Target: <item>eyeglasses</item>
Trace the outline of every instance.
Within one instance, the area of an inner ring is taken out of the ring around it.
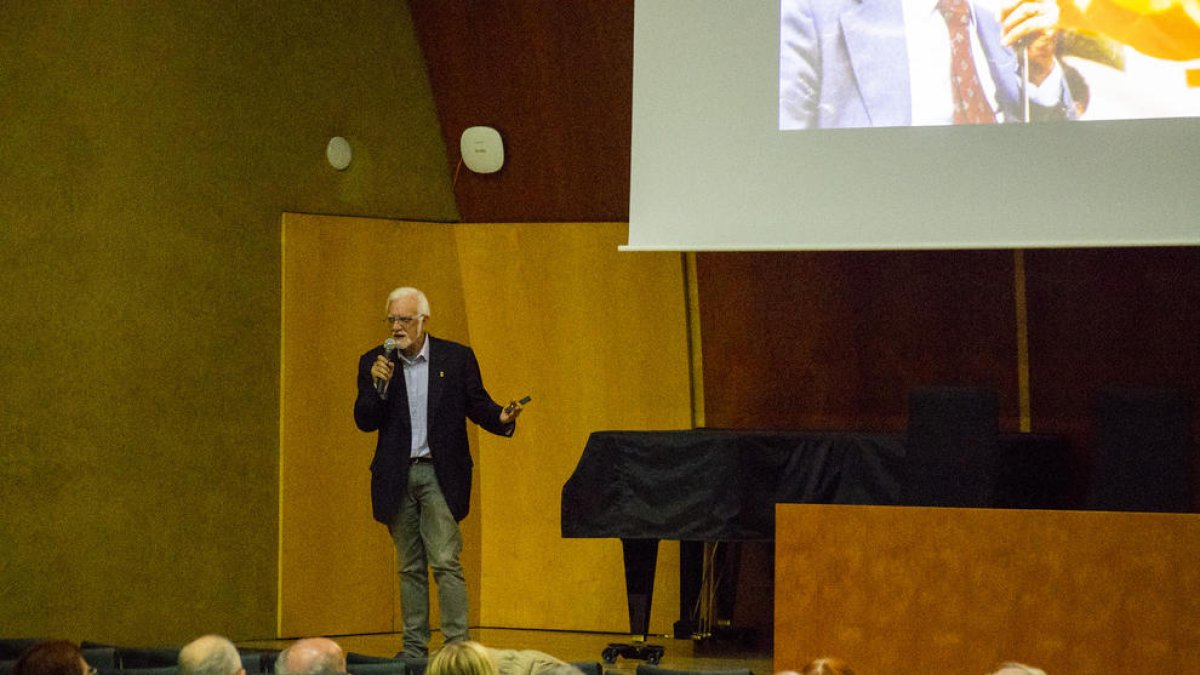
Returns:
[[[402,316],[387,316],[384,320],[385,324],[392,325],[399,323],[403,326],[407,327],[413,325],[413,323],[425,317],[423,314],[410,317]]]

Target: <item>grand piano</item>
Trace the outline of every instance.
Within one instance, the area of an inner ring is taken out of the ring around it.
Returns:
[[[697,618],[691,615],[700,591],[701,561],[705,542],[773,541],[775,504],[782,503],[893,505],[901,503],[901,485],[906,457],[904,433],[869,433],[695,429],[680,431],[599,431],[591,434],[577,466],[562,490],[561,519],[562,536],[570,538],[618,538],[622,542],[631,635],[647,635],[659,540],[680,540],[680,619],[675,626],[676,637],[693,637]],[[989,506],[1001,508],[1065,508],[1070,489],[1069,444],[1061,437],[1030,434],[999,434],[996,445],[997,463]]]

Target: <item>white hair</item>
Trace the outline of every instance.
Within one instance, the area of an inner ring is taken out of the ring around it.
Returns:
[[[181,675],[233,675],[243,668],[240,656],[235,646],[228,639],[215,635],[208,635],[195,640],[180,651],[178,664]]]
[[[427,317],[430,316],[430,310],[429,303],[424,293],[418,289],[411,287],[399,287],[389,293],[385,306],[385,311],[389,308],[392,302],[398,299],[406,297],[415,297],[418,305],[418,312],[422,315]]]

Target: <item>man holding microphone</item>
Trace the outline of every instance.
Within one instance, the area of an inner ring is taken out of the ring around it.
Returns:
[[[359,360],[354,418],[359,430],[378,433],[375,453],[371,466],[371,493],[374,519],[388,526],[398,553],[404,638],[403,656],[427,657],[430,636],[428,566],[437,583],[444,643],[469,639],[467,590],[459,555],[463,544],[458,524],[468,514],[473,466],[465,423],[468,419],[492,434],[511,436],[523,405],[513,400],[505,408],[493,401],[483,386],[478,364],[471,347],[430,336],[426,330],[431,311],[425,295],[415,288],[403,287],[390,292],[387,301],[388,342],[365,353]]]

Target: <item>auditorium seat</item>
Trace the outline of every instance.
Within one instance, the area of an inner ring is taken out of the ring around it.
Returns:
[[[41,638],[2,638],[0,641],[0,661],[14,661],[20,657],[23,652],[35,643],[43,641]]]
[[[85,661],[93,668],[115,668],[118,664],[116,658],[116,648],[109,646],[84,646],[81,649]]]
[[[397,658],[405,663],[407,675],[423,675],[426,669],[428,662],[428,658],[422,657],[403,657],[398,654]]]
[[[178,663],[179,647],[116,647],[116,660],[118,667],[124,670],[136,669],[141,670],[150,668],[175,667]],[[146,673],[142,675],[155,675]]]
[[[239,648],[239,651],[254,652],[259,652],[261,656],[261,672],[267,675],[274,673],[276,660],[281,650],[275,649],[247,649]]]
[[[350,675],[406,675],[407,671],[405,662],[401,660],[386,660],[378,662],[370,662],[348,663],[347,670]]]
[[[261,675],[262,673],[269,672],[265,665],[268,660],[268,654],[261,650],[257,650],[238,648],[239,655],[247,675]],[[273,671],[274,652],[269,657]]]
[[[349,651],[346,655],[347,664],[391,663],[400,659],[399,654],[395,657],[388,657],[368,655]]]
[[[900,504],[913,506],[992,507],[998,475],[998,406],[996,393],[988,388],[959,386],[914,387],[908,397],[908,420],[905,438],[905,457],[901,471]]]
[[[176,664],[175,666],[161,666],[153,667],[131,668],[126,667],[121,670],[122,675],[179,675],[179,669]]]
[[[157,666],[155,667],[117,668],[97,668],[97,675],[179,675],[179,670],[178,666]]]
[[[1088,507],[1095,510],[1163,512],[1188,512],[1192,510],[1193,463],[1195,454],[1193,431],[1194,401],[1186,392],[1169,389],[1132,388],[1107,388],[1097,394],[1092,412],[1095,440]]]
[[[639,663],[636,668],[636,675],[753,675],[752,671],[748,669],[726,669],[704,670],[684,670],[674,669],[653,665],[643,663]]]
[[[571,665],[577,668],[586,675],[604,675],[604,671],[603,667],[599,662],[591,661],[580,661],[576,662],[571,662]]]

